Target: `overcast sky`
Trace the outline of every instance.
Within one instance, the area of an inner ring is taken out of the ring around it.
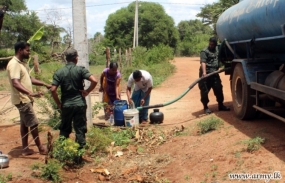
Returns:
[[[67,29],[72,29],[72,0],[26,0],[27,9],[36,11],[42,22],[51,23],[51,20],[56,22],[58,25]],[[127,7],[133,1],[129,0],[86,0],[86,4],[87,24],[88,37],[92,37],[96,32],[100,32],[104,35],[104,28],[108,15],[115,12],[123,7]],[[210,4],[219,0],[149,0],[146,2],[155,2],[160,4],[165,8],[166,13],[174,19],[176,26],[180,21],[184,20],[197,19],[196,15],[205,4]]]

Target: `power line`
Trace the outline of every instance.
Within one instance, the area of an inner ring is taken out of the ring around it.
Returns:
[[[86,8],[100,6],[108,6],[122,4],[128,4],[134,2],[132,1],[128,2],[112,3],[100,4],[86,5]],[[182,3],[172,3],[158,2],[154,2],[152,3],[166,4],[171,5],[190,6],[198,6],[207,5],[205,4],[198,4]],[[49,9],[35,10],[31,10],[29,11],[33,11],[37,12],[40,11],[55,10],[70,9],[72,9],[72,7],[67,7],[65,8],[55,8]],[[153,2],[151,1],[140,1],[143,2]]]

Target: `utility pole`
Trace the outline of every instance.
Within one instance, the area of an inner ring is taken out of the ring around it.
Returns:
[[[86,15],[86,7],[85,0],[72,0],[72,5],[73,25],[73,37],[74,47],[78,52],[78,61],[77,65],[82,66],[89,70],[88,48],[87,30]],[[86,98],[87,106],[87,110],[86,114],[87,118],[87,124],[88,128],[93,126],[92,119],[92,113],[91,98],[89,94]],[[85,81],[85,88],[87,88],[91,85],[89,81]]]
[[[138,0],[136,0],[135,14],[134,29],[134,33],[133,44],[133,48],[137,47],[138,45]]]

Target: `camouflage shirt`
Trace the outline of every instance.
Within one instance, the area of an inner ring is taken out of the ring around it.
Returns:
[[[211,52],[208,48],[208,47],[206,48],[200,52],[200,60],[201,64],[202,62],[206,63],[206,70],[207,74],[218,70],[219,69],[218,54],[218,49],[216,48],[215,52]]]

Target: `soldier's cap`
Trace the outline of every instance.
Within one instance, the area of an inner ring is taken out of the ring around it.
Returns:
[[[79,55],[78,54],[77,50],[73,48],[69,48],[69,49],[65,51],[65,53],[66,59],[70,59],[75,57]]]

